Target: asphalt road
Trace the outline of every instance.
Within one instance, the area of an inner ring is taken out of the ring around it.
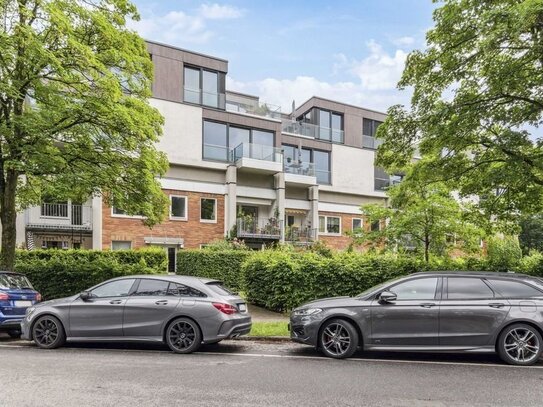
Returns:
[[[288,343],[261,343],[245,341],[226,341],[220,344],[206,347],[193,355],[174,355],[162,346],[139,345],[75,345],[45,352],[29,344],[0,338],[0,407],[49,406],[261,406],[538,406],[543,405],[543,362],[529,368],[503,366],[494,355],[468,355],[356,354],[354,359],[341,361],[323,358],[311,348]]]

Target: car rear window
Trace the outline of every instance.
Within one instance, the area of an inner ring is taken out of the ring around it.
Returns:
[[[236,295],[236,293],[235,293],[224,286],[222,282],[208,282],[210,283],[206,283],[206,284],[211,290],[220,295],[227,296]]]
[[[524,283],[515,281],[509,281],[494,279],[489,279],[491,286],[497,290],[503,297],[514,298],[521,298],[542,297],[543,293],[537,289]]]
[[[0,274],[0,288],[5,289],[33,289],[32,285],[26,277],[22,275],[14,274]]]

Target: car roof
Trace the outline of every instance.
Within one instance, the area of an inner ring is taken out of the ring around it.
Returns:
[[[523,280],[538,280],[538,277],[532,276],[526,274],[511,272],[504,272],[482,271],[452,271],[431,271],[421,272],[410,274],[410,276],[426,276],[431,275],[443,277],[455,276],[476,277],[495,277],[512,279]]]
[[[9,271],[0,271],[0,274],[4,274],[17,275],[23,276],[25,275],[20,273]]]
[[[151,279],[166,280],[174,282],[184,283],[188,284],[196,282],[199,282],[204,284],[216,282],[218,283],[222,281],[218,280],[212,279],[192,276],[174,275],[170,274],[144,274],[140,275],[129,275],[116,278],[117,279],[135,278],[142,279]]]

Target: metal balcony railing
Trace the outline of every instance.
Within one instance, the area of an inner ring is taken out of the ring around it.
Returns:
[[[262,218],[244,217],[237,219],[237,237],[244,238],[271,239],[279,240],[281,236],[283,226],[283,222],[274,218]]]
[[[292,242],[300,242],[300,243],[316,241],[318,229],[306,227],[291,226],[286,228],[285,233],[285,241]]]
[[[299,175],[311,176],[315,176],[315,167],[314,163],[304,162],[297,160],[293,160],[288,158],[284,160],[284,172]]]
[[[249,143],[241,143],[231,151],[231,161],[235,162],[242,158],[249,158],[259,160],[282,163],[283,159],[283,154],[281,149],[273,146]]]
[[[272,104],[255,101],[252,103],[248,101],[247,103],[236,100],[229,100],[227,94],[226,105],[226,110],[229,111],[248,114],[277,119],[281,119],[281,110],[280,106],[274,105]]]
[[[92,207],[78,204],[64,203],[42,203],[41,205],[29,208],[25,211],[25,222],[27,228],[46,229],[71,230],[92,230]]]
[[[339,129],[333,129],[331,128],[318,126],[313,124],[287,120],[283,120],[282,125],[282,130],[283,132],[295,134],[330,142],[344,144],[344,131]]]
[[[226,98],[225,93],[218,93],[202,91],[201,89],[196,89],[185,87],[184,90],[184,101],[190,103],[211,107],[220,109],[224,110],[226,105]]]

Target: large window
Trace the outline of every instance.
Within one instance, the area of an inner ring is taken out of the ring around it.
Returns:
[[[201,198],[201,214],[200,216],[201,222],[216,222],[216,203],[217,203],[216,199],[210,198]]]
[[[190,103],[198,104],[211,107],[225,109],[225,74],[220,72],[208,70],[202,68],[185,66],[184,71],[184,101]]]
[[[328,234],[334,234],[336,235],[341,234],[341,218],[333,216],[319,216],[319,233]]]
[[[438,279],[436,278],[421,278],[419,279],[411,280],[400,283],[390,288],[390,291],[397,295],[397,300],[430,300],[435,298]]]
[[[382,122],[375,120],[368,119],[364,118],[363,121],[363,135],[371,137],[375,137],[376,135],[377,130],[378,126],[382,124]]]
[[[283,145],[282,148],[284,152],[285,167],[289,169],[288,171],[303,174],[307,172],[308,166],[303,164],[314,163],[315,175],[319,184],[331,184],[331,175],[330,166],[331,168],[330,152],[310,149],[306,148],[299,149],[298,147],[287,145]]]
[[[340,143],[343,143],[343,115],[325,110],[321,109],[318,109],[319,130],[318,137],[319,139],[329,141]]]
[[[452,278],[448,278],[448,299],[479,299],[494,298],[494,293],[485,282],[478,278],[460,278],[454,277]]]
[[[177,220],[187,220],[187,196],[174,196],[173,194],[170,198],[170,218]]]
[[[273,147],[275,142],[274,132],[256,129],[244,128],[226,124],[204,120],[203,127],[203,158],[207,160],[222,161],[230,161],[231,157],[230,152],[243,143],[248,143]],[[267,147],[263,149],[258,147],[254,147],[249,151],[255,159],[270,153],[271,149]]]

